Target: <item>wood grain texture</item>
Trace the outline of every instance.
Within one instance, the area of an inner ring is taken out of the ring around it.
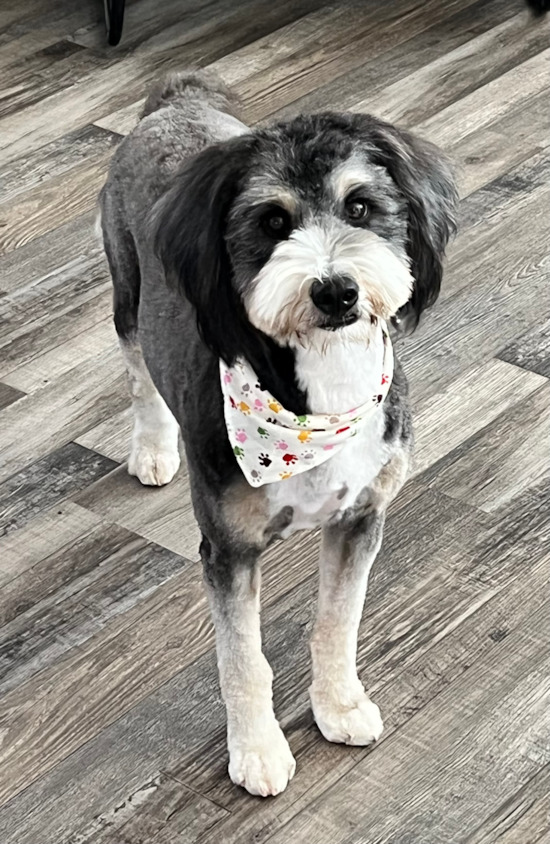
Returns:
[[[528,332],[518,340],[499,352],[498,357],[503,360],[544,376],[550,379],[550,320],[543,325],[536,325]]]
[[[11,531],[19,530],[27,523],[42,512],[116,468],[116,463],[94,452],[74,443],[68,443],[4,481],[0,486],[0,536],[7,536]]]
[[[16,401],[24,395],[23,392],[5,383],[0,383],[0,410],[6,407]]]
[[[548,147],[549,97],[547,31],[513,0],[478,0],[434,2],[345,0],[336,4],[317,0],[188,0],[127,0],[125,31],[117,49],[106,45],[101,3],[23,0],[0,6],[0,220],[0,429],[0,495],[7,525],[0,542],[0,838],[3,844],[310,844],[550,844],[547,818],[548,760],[545,647],[550,509],[546,471],[548,447]],[[228,780],[224,709],[219,692],[212,630],[197,557],[198,538],[185,466],[167,489],[145,489],[126,472],[132,418],[111,320],[111,288],[102,248],[94,233],[95,197],[109,157],[135,121],[150,82],[165,71],[191,63],[214,68],[241,96],[250,122],[322,110],[368,110],[401,123],[442,144],[460,167],[460,233],[450,249],[441,298],[414,335],[396,345],[409,375],[418,445],[417,470],[390,508],[383,546],[373,571],[358,641],[358,672],[385,715],[385,736],[372,748],[332,746],[320,736],[309,708],[309,640],[315,611],[319,535],[305,533],[270,548],[263,561],[263,642],[274,673],[274,703],[299,765],[295,779],[277,800],[252,799]]]

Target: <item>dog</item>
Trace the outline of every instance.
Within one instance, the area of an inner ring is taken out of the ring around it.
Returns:
[[[148,97],[140,124],[120,143],[100,197],[101,227],[114,288],[114,321],[127,371],[135,419],[128,470],[146,485],[166,485],[179,469],[178,434],[182,431],[195,514],[202,534],[200,552],[215,631],[221,691],[226,707],[230,779],[256,796],[282,793],[295,772],[295,761],[272,708],[272,671],[261,650],[259,557],[269,543],[303,529],[322,528],[318,606],[311,646],[312,666],[311,705],[318,728],[327,740],[361,746],[376,741],[384,729],[378,706],[369,699],[356,671],[356,646],[368,575],[381,543],[386,509],[405,481],[413,444],[406,379],[392,352],[388,326],[410,332],[439,294],[446,244],[455,230],[457,192],[451,165],[438,148],[368,114],[315,114],[252,130],[240,120],[236,104],[220,80],[205,71],[172,73]]]

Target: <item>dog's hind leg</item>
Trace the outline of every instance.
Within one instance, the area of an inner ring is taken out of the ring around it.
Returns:
[[[205,571],[205,581],[216,631],[216,643],[221,690],[227,712],[227,732],[229,755],[229,774],[232,781],[248,790],[251,794],[263,796],[275,795],[283,791],[294,774],[295,762],[288,743],[274,714],[272,703],[272,670],[262,652],[260,625],[260,570],[254,552],[250,560],[245,560],[246,550],[234,551],[217,549],[204,537],[201,550]]]
[[[134,417],[134,423],[128,467],[129,474],[136,476],[145,485],[160,486],[170,482],[178,470],[180,463],[178,440],[179,425],[154,385],[144,360],[138,337],[138,316],[140,285],[140,272],[138,258],[132,236],[119,222],[116,212],[116,200],[107,193],[101,196],[103,240],[113,282],[114,321],[126,367]]]
[[[161,486],[170,482],[178,470],[180,463],[180,457],[178,449],[178,438],[179,426],[154,384],[147,369],[139,342],[134,339],[120,338],[120,345],[124,357],[132,400],[134,423],[128,467],[129,474],[137,476],[143,485]]]

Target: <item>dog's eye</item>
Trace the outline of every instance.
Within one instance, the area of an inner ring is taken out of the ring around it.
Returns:
[[[354,222],[360,221],[364,219],[368,216],[369,209],[366,201],[361,199],[351,199],[346,202],[345,209],[346,218]]]
[[[262,218],[262,226],[267,234],[271,237],[278,240],[287,239],[290,233],[291,228],[291,224],[289,216],[283,209],[278,209],[267,212]]]

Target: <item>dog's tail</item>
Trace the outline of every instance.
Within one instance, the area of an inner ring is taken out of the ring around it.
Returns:
[[[149,94],[145,103],[141,114],[142,118],[162,108],[172,105],[187,105],[192,101],[201,101],[217,109],[238,118],[239,104],[237,97],[230,91],[219,77],[212,71],[201,69],[187,69],[189,70],[171,72],[156,83]]]

